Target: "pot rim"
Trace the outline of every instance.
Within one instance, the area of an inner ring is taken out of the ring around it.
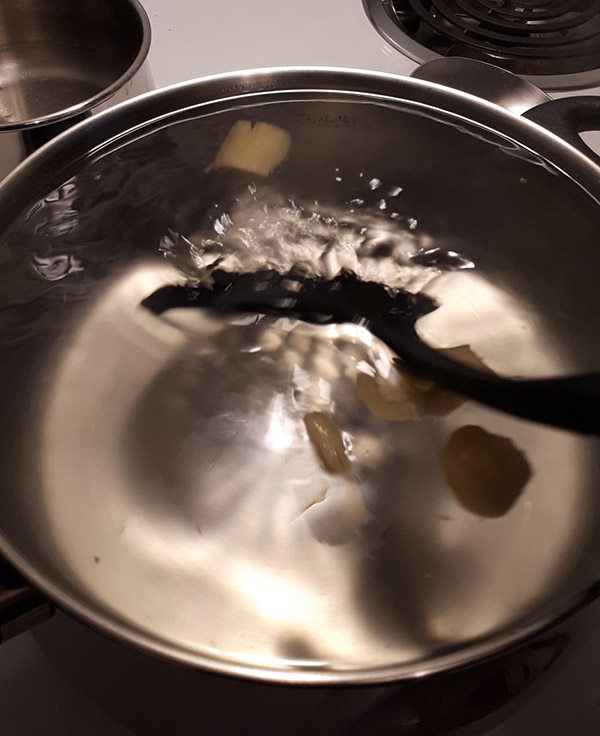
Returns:
[[[600,204],[600,166],[560,136],[523,116],[477,96],[442,84],[404,75],[340,67],[312,66],[276,66],[244,69],[186,80],[144,93],[98,112],[92,117],[79,122],[56,136],[13,169],[0,183],[0,193],[13,189],[18,178],[24,177],[37,166],[44,166],[44,175],[55,174],[55,157],[60,157],[61,163],[72,153],[77,153],[77,161],[136,129],[168,124],[169,120],[182,112],[214,104],[261,96],[303,92],[371,98],[376,102],[400,102],[417,107],[439,110],[450,117],[477,124],[517,142],[521,147],[531,150],[532,143],[538,145],[537,153],[582,187]],[[160,104],[177,95],[189,98],[186,104],[174,107]],[[85,149],[86,136],[95,143]],[[148,111],[144,116],[134,115],[136,111]],[[440,103],[433,105],[431,97],[436,97]],[[577,168],[577,178],[569,172]],[[412,94],[403,94],[403,90],[410,90]],[[138,4],[138,0],[126,0]],[[4,197],[0,197],[1,208]]]
[[[76,125],[58,136],[30,156],[0,183],[0,238],[18,214],[37,196],[32,181],[66,180],[83,159],[131,132],[168,124],[170,119],[184,112],[203,114],[203,109],[225,103],[260,100],[268,102],[276,95],[307,93],[330,93],[338,98],[368,98],[376,102],[394,102],[437,111],[487,128],[505,136],[546,159],[600,203],[600,167],[571,145],[541,126],[495,104],[439,84],[397,75],[334,67],[271,67],[220,74],[175,84],[122,103]],[[508,630],[494,634],[452,653],[443,653],[425,661],[350,670],[331,670],[310,668],[278,669],[261,664],[222,660],[158,639],[92,604],[42,572],[0,527],[0,554],[47,597],[73,616],[112,638],[152,655],[215,673],[274,683],[301,685],[366,685],[416,678],[441,673],[489,658],[548,628],[600,595],[600,582],[585,589],[574,599],[556,601],[541,618],[526,624],[515,624]],[[175,104],[180,97],[188,104]]]

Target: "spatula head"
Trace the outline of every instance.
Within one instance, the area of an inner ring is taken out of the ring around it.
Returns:
[[[417,319],[435,309],[435,303],[426,296],[388,287],[380,283],[361,281],[352,273],[344,272],[332,279],[311,278],[267,270],[241,274],[217,270],[212,273],[213,288],[193,286],[169,286],[159,289],[143,301],[142,305],[157,315],[171,308],[194,307],[212,308],[222,311],[258,312],[293,317],[317,323],[353,322],[368,325],[374,322],[391,322],[413,330]]]

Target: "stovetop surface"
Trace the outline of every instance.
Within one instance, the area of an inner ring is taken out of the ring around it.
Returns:
[[[540,734],[547,736],[596,736],[600,729],[600,626],[594,625],[600,618],[600,600],[578,615],[578,634],[553,664],[515,698],[505,715],[494,714],[494,725],[486,726],[486,718],[461,730],[450,732],[447,736],[536,736]],[[0,731],[3,736],[30,736],[34,734],[58,734],[66,736],[137,736],[105,713],[82,694],[72,680],[65,679],[44,655],[31,634],[26,634],[3,645],[0,650]],[[60,629],[60,622],[51,621],[40,626],[46,628],[45,636],[52,635],[52,627]],[[248,724],[240,723],[238,732],[242,735],[253,733]],[[379,731],[374,724],[368,731],[376,736],[387,736],[388,730]],[[400,728],[393,736],[416,732]],[[346,736],[332,732],[331,736]]]
[[[600,85],[600,0],[435,0],[362,0],[375,27],[384,39],[406,56],[422,62],[441,56],[473,58],[500,66],[514,73],[527,76],[533,83],[546,88],[571,90]]]
[[[149,60],[156,87],[201,76],[239,69],[272,66],[299,65],[350,67],[408,75],[417,65],[386,44],[368,21],[361,0],[263,0],[232,4],[207,0],[142,0],[152,23],[153,39]],[[131,736],[131,732],[109,717],[77,691],[75,687],[55,671],[28,633],[0,647],[0,731],[3,736],[30,736],[34,734],[58,734],[65,736]],[[595,736],[600,730],[600,630],[599,626],[590,630],[557,665],[545,672],[523,697],[523,706],[503,723],[481,733],[487,736],[516,736],[542,733],[546,736]],[[600,619],[599,601],[582,614],[588,624]]]

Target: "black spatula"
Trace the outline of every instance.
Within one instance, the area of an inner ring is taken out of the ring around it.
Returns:
[[[225,311],[257,312],[294,317],[310,322],[323,323],[353,322],[364,326],[373,334],[387,344],[411,370],[456,392],[490,406],[527,419],[583,433],[600,434],[600,374],[595,373],[561,378],[522,380],[504,379],[453,361],[427,345],[416,335],[415,324],[418,318],[436,309],[436,304],[426,296],[384,286],[378,283],[361,281],[352,274],[344,273],[331,280],[283,275],[271,270],[241,274],[213,271],[214,285],[213,289],[181,286],[168,286],[158,290],[141,303],[157,315],[171,308],[202,307]]]

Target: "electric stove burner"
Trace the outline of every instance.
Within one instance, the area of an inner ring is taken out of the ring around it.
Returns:
[[[376,29],[390,42],[405,53],[420,61],[428,61],[439,56],[462,56],[489,62],[515,73],[529,77],[546,88],[570,88],[586,86],[600,81],[600,0],[363,0]]]

